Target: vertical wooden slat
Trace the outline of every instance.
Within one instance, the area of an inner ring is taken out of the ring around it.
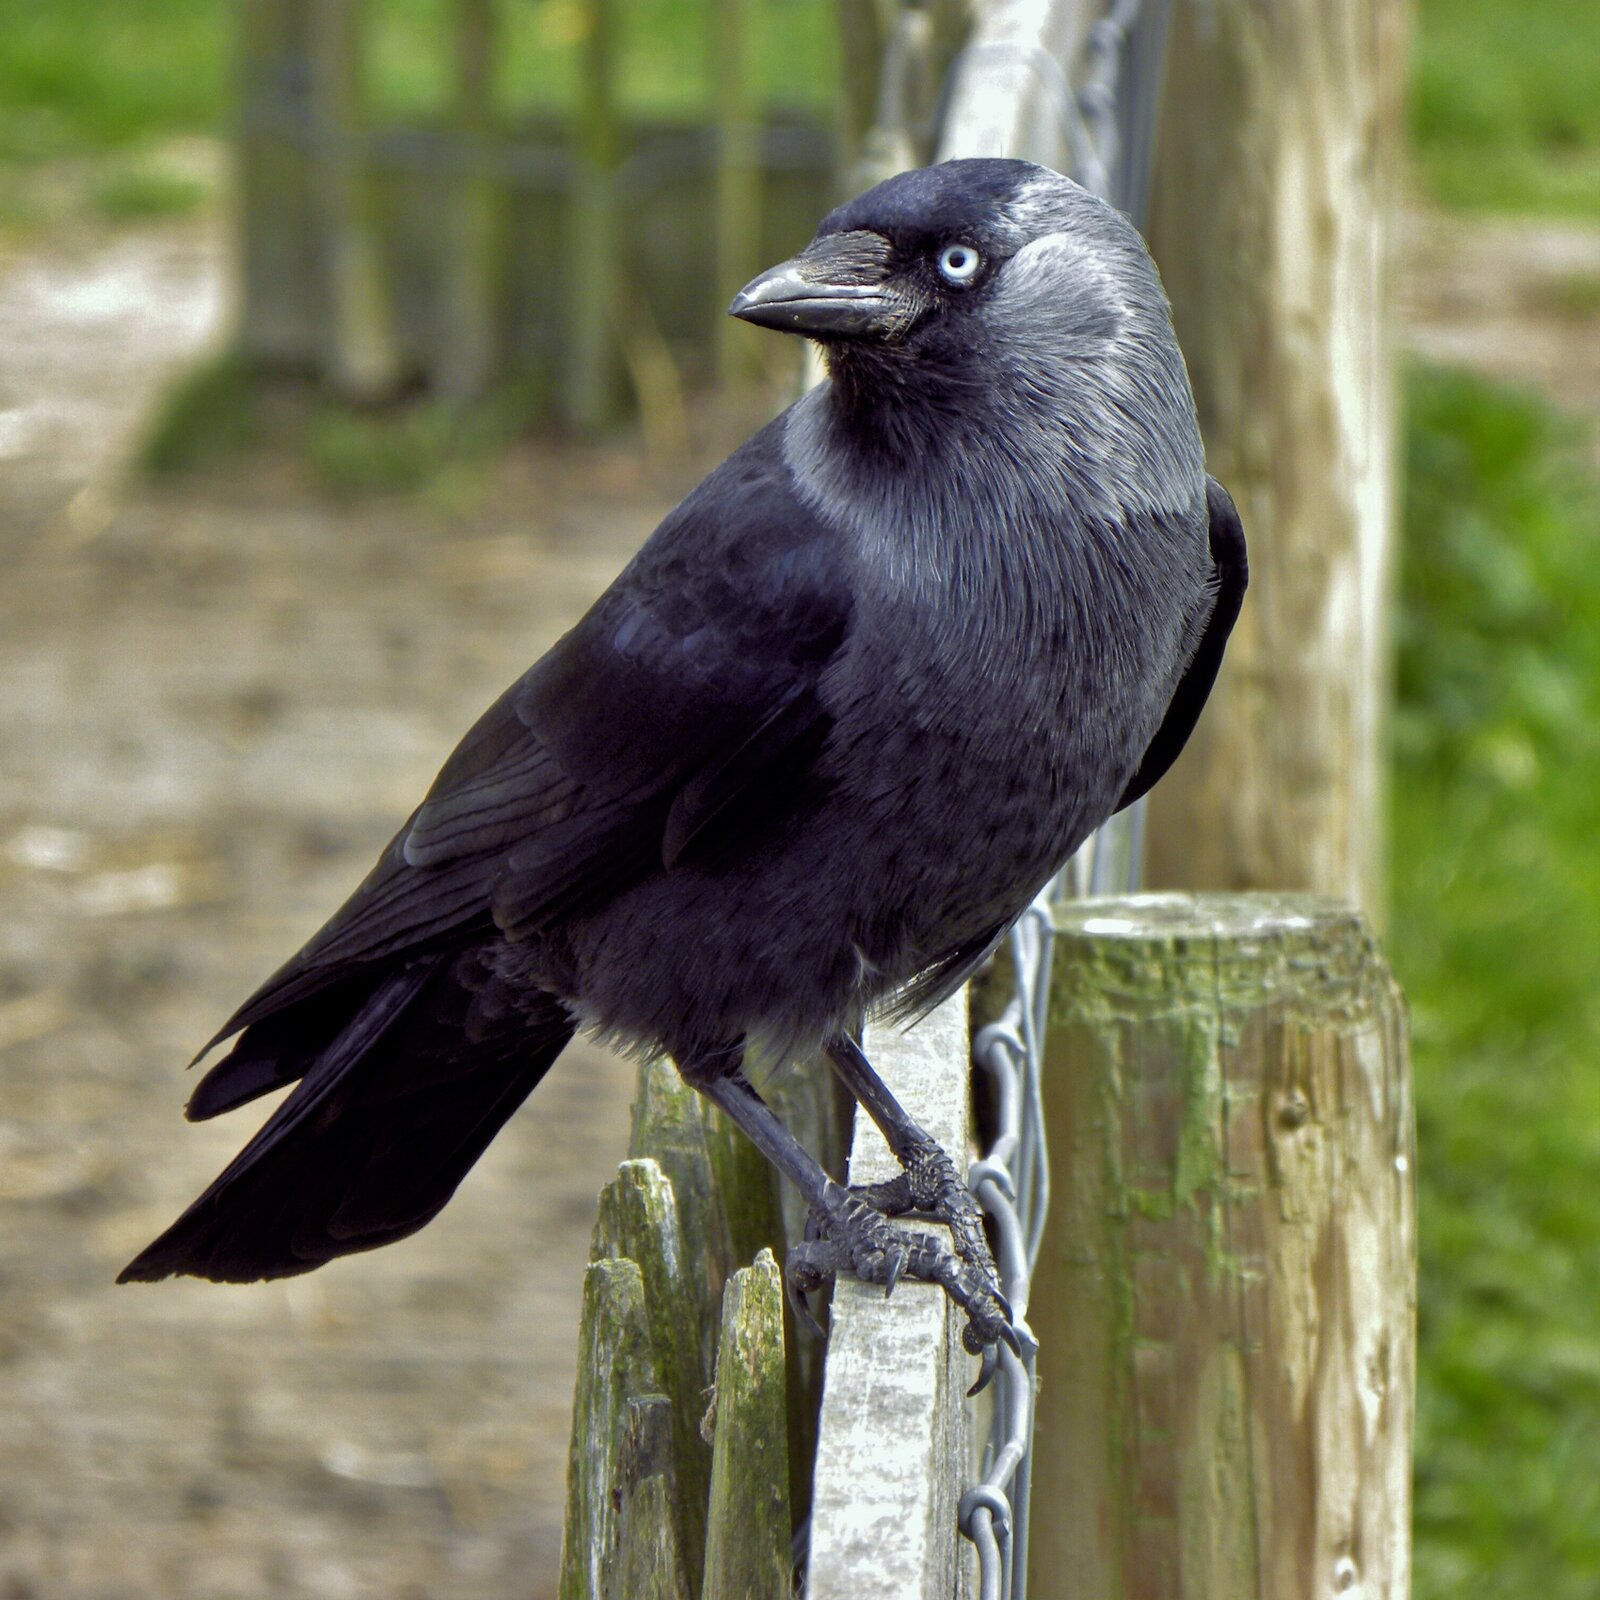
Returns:
[[[379,236],[374,223],[363,142],[362,39],[365,8],[361,0],[310,0],[313,131],[313,197],[324,278],[327,326],[323,361],[326,379],[343,395],[363,402],[392,394],[401,372],[393,341],[389,292]]]
[[[311,365],[317,349],[318,323],[309,153],[304,137],[310,122],[310,43],[309,0],[243,0],[238,11],[237,60],[239,91],[237,133],[241,286],[238,338],[241,351],[252,362],[277,367]]]
[[[716,1370],[715,1435],[702,1600],[788,1600],[792,1593],[782,1283],[772,1252],[763,1249],[753,1265],[734,1274],[725,1292]]]
[[[577,426],[596,426],[614,413],[619,362],[617,347],[617,309],[619,258],[614,180],[622,149],[615,102],[616,0],[582,0],[584,35],[581,94],[576,143],[578,170],[570,201],[567,258],[568,344],[563,389],[566,420]]]
[[[645,1487],[668,1471],[657,1448],[670,1426],[661,1409],[671,1404],[661,1390],[649,1326],[644,1283],[639,1267],[629,1259],[607,1259],[592,1264],[586,1271],[579,1331],[579,1364],[571,1435],[559,1600],[620,1600],[618,1569],[639,1570],[645,1552],[656,1551],[653,1567],[670,1561],[676,1546],[671,1517],[647,1527],[651,1509],[670,1505],[670,1484]],[[675,1592],[669,1576],[665,1592]]]
[[[762,196],[759,65],[761,0],[719,0],[707,10],[711,23],[711,53],[716,145],[713,179],[716,272],[712,284],[716,334],[717,378],[724,382],[753,363],[755,330],[725,315],[727,300],[758,268]]]
[[[481,397],[494,376],[497,355],[496,302],[500,244],[503,236],[499,186],[490,166],[496,124],[493,105],[493,66],[496,35],[494,0],[456,0],[452,41],[455,69],[453,128],[463,163],[452,184],[450,225],[441,231],[440,333],[434,382],[443,396],[460,402]]]
[[[957,1510],[968,1467],[967,1414],[963,1396],[975,1366],[960,1347],[963,1318],[938,1285],[902,1282],[888,1300],[880,1288],[850,1279],[834,1287],[814,1480],[808,1600],[948,1600],[971,1593],[974,1553],[957,1532]],[[970,1146],[968,1001],[964,990],[912,1029],[869,1028],[865,1047],[876,1068],[913,1117],[960,1162]],[[896,1175],[899,1165],[868,1118],[858,1115],[850,1164],[851,1182],[876,1182]]]
[[[700,1560],[705,1538],[705,1510],[712,1460],[699,1430],[704,1394],[711,1381],[711,1365],[704,1360],[701,1339],[702,1302],[690,1273],[672,1186],[654,1159],[624,1161],[615,1179],[602,1190],[591,1250],[592,1258],[626,1257],[638,1264],[642,1275],[656,1372],[669,1399],[673,1449],[677,1543],[688,1559],[687,1574],[692,1586],[698,1586]]]

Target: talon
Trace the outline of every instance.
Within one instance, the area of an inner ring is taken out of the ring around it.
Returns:
[[[1009,1307],[1007,1313],[1008,1320],[1001,1328],[999,1336],[1007,1345],[1020,1361],[1023,1354],[1019,1337],[1010,1319]]]
[[[976,1396],[988,1386],[997,1371],[999,1362],[997,1348],[994,1344],[988,1344],[983,1347],[979,1374],[972,1386],[966,1392],[968,1398]]]
[[[791,1274],[785,1273],[786,1294],[798,1324],[807,1329],[818,1339],[825,1339],[827,1334],[810,1308],[805,1290],[799,1287]]]
[[[898,1282],[908,1263],[909,1258],[905,1248],[896,1248],[890,1257],[884,1288],[884,1296],[886,1300],[891,1297]]]

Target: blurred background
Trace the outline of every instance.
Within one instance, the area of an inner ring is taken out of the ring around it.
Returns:
[[[214,0],[9,0],[0,21],[0,1317],[0,1595],[545,1595],[554,1593],[578,1292],[596,1191],[624,1150],[631,1070],[574,1048],[436,1223],[411,1242],[287,1285],[112,1290],[113,1272],[220,1168],[248,1130],[181,1124],[182,1064],[229,1010],[343,898],[473,715],[572,621],[680,493],[782,400],[795,353],[718,318],[748,268],[798,246],[836,190],[842,86],[854,64],[826,0],[770,0],[762,7],[620,0],[609,32],[579,0],[372,0],[364,9]],[[1413,1005],[1422,1163],[1415,1594],[1577,1600],[1600,1594],[1600,571],[1600,13],[1589,0],[1419,0],[1410,73],[1410,155],[1399,265],[1406,356],[1397,702],[1392,721],[1387,951]],[[719,168],[718,128],[759,123],[760,204]],[[305,157],[354,126],[370,132],[371,171]],[[619,170],[623,208],[584,207],[586,171]],[[331,268],[304,253],[318,226],[337,237]]]

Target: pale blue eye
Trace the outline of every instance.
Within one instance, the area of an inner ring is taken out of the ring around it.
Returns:
[[[968,244],[952,244],[944,247],[937,260],[938,271],[950,284],[959,285],[969,282],[976,274],[982,261],[976,249]]]

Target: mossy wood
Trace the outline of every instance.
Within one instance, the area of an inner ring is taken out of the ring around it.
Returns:
[[[643,1276],[632,1260],[610,1259],[594,1262],[586,1272],[579,1336],[579,1370],[575,1392],[559,1600],[630,1600],[633,1594],[691,1595],[682,1567],[672,1508],[674,1497],[669,1406],[656,1365]]]
[[[1049,1229],[1031,1294],[1030,1320],[1041,1341],[1030,1573],[1040,1594],[1070,1571],[1073,1600],[1282,1600],[1282,1596],[1360,1594],[1370,1600],[1404,1600],[1408,1593],[1415,1289],[1414,1136],[1403,1000],[1360,915],[1316,896],[1157,896],[1071,902],[1061,906],[1046,1053],[1045,1114],[1054,1179]]]
[[[600,1196],[579,1342],[580,1368],[574,1413],[561,1600],[787,1596],[790,1582],[791,1505],[807,1505],[820,1373],[816,1360],[787,1356],[786,1306],[774,1251],[786,1246],[774,1172],[760,1155],[664,1061],[646,1061],[639,1068],[629,1158]],[[839,1093],[829,1073],[794,1068],[767,1085],[769,1093],[838,1170]]]
[[[656,1160],[637,1159],[622,1163],[616,1178],[602,1190],[591,1248],[592,1259],[623,1258],[636,1262],[642,1276],[649,1333],[657,1376],[665,1393],[674,1474],[677,1544],[689,1559],[689,1578],[697,1585],[699,1560],[705,1537],[705,1510],[710,1478],[710,1452],[698,1429],[704,1394],[712,1379],[701,1340],[702,1299],[690,1273],[671,1183]]]
[[[788,1488],[787,1379],[784,1352],[784,1292],[773,1253],[763,1249],[752,1266],[736,1272],[729,1281],[723,1302],[714,1399],[714,1444],[702,1600],[789,1600],[792,1591],[791,1524]]]

